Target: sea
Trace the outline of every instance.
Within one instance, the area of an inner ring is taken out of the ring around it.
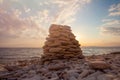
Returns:
[[[13,62],[21,60],[29,60],[33,58],[37,58],[41,57],[41,54],[43,54],[43,49],[41,48],[0,48],[0,64],[4,64]],[[82,49],[84,55],[89,56],[89,55],[93,55],[108,54],[114,52],[120,52],[120,47],[84,47],[80,48]]]

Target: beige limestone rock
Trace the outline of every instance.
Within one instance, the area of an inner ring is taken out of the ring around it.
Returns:
[[[0,72],[5,71],[9,71],[3,66],[5,65],[0,64]]]
[[[59,52],[63,49],[61,48],[57,47],[59,48],[53,48],[49,49],[50,54],[51,53]]]
[[[45,45],[43,47],[44,54],[43,55],[49,58],[51,57],[51,59],[62,58],[69,58],[76,57],[83,58],[82,51],[81,51],[79,42],[76,40],[74,34],[72,32],[70,27],[65,25],[60,25],[52,24],[49,29],[49,34],[47,38],[46,39]]]
[[[90,61],[89,64],[91,68],[96,69],[105,69],[110,68],[110,65],[104,61]]]

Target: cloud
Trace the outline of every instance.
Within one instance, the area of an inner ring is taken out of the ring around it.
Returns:
[[[52,15],[48,15],[48,18],[52,21],[49,21],[49,24],[55,23],[56,24],[62,24],[69,25],[75,21],[76,19],[76,15],[79,10],[84,6],[86,6],[84,5],[91,2],[91,0],[46,0],[44,1],[39,3],[39,4],[41,7],[44,6],[49,6],[49,12],[48,10],[49,14],[53,14]],[[55,10],[52,10],[53,9]]]
[[[115,36],[119,36],[120,34],[120,20],[110,20],[112,21],[108,21],[103,24],[100,29],[101,29],[102,34],[107,34],[111,35],[111,34]]]
[[[110,20],[108,21],[107,21],[102,25],[106,26],[113,25],[120,24],[120,20]]]
[[[114,20],[112,19],[103,19],[102,22],[108,22]]]
[[[45,36],[46,34],[46,30],[45,30],[38,24],[32,19],[30,18],[22,18],[20,17],[21,13],[19,10],[15,10],[10,13],[6,11],[2,10],[0,10],[0,27],[1,25],[0,30],[0,38],[4,39],[13,38],[13,39],[16,38],[25,38],[32,39],[41,38]]]
[[[0,0],[0,5],[3,1],[4,0]]]
[[[34,14],[32,13],[31,8],[24,3],[17,2],[17,0],[12,0],[7,2],[7,0],[6,0],[1,4],[0,5],[1,9],[0,10],[0,44],[3,43],[10,43],[10,41],[14,41],[12,42],[13,44],[15,39],[16,41],[16,39],[22,43],[24,40],[30,42],[28,41],[32,41],[33,43],[33,44],[37,41],[39,40],[41,44],[42,43],[45,41],[45,38],[47,35],[48,34],[47,29],[45,29],[46,24],[49,22],[50,22],[49,16],[49,12],[48,10],[43,8],[44,9],[40,10],[36,9],[36,11],[34,11]],[[16,4],[19,4],[19,6],[21,5],[20,9],[19,7],[17,8],[13,6],[16,6]],[[15,1],[16,3],[13,2]],[[24,44],[26,44],[25,42]]]
[[[109,13],[110,11],[109,16],[120,16],[120,3],[116,4],[112,4],[114,5],[110,6]]]
[[[101,28],[102,32],[103,33],[107,34],[111,34],[115,36],[115,35],[118,36],[120,35],[120,27],[117,25],[113,25],[115,26],[103,27]]]
[[[108,15],[111,16],[119,16],[120,14],[120,12],[112,12]]]
[[[27,13],[31,11],[31,9],[29,8],[25,8],[25,12]]]
[[[111,5],[110,8],[108,10],[109,11],[109,14],[108,17],[110,17],[110,18],[107,19],[104,19],[102,21],[103,22],[102,26],[100,27],[100,30],[102,34],[108,34],[113,36],[120,36],[120,19],[116,19],[115,16],[117,16],[120,17],[120,3]],[[110,16],[112,16],[112,18]],[[114,18],[114,19],[113,18]]]
[[[1,40],[5,43],[4,41],[6,40],[7,42],[8,43],[10,43],[10,40],[14,42],[16,39],[21,42],[25,40],[28,41],[33,41],[31,40],[37,41],[35,40],[40,40],[41,43],[45,41],[45,37],[47,36],[48,32],[47,32],[49,25],[53,23],[60,24],[70,25],[72,23],[76,20],[76,15],[79,10],[84,6],[92,0],[45,0],[41,1],[37,0],[33,1],[25,0],[0,0],[0,36],[0,43],[2,43]]]
[[[53,21],[53,23],[62,24],[69,24],[75,21],[76,17],[75,15],[77,14],[78,10],[80,10],[85,4],[90,2],[90,0],[56,0],[52,2],[52,3],[57,5],[60,11],[59,10]]]

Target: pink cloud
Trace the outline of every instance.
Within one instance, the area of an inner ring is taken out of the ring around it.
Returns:
[[[45,30],[41,27],[40,26],[40,25],[35,22],[35,21],[30,18],[26,18],[22,19],[20,16],[21,12],[17,10],[14,10],[14,11],[10,13],[6,11],[2,10],[0,10],[0,37],[3,38],[21,38],[19,37],[23,38],[21,37],[26,38],[40,38],[42,35],[42,37],[46,35],[46,30]]]

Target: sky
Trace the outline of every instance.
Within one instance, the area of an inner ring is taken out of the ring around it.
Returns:
[[[120,0],[0,0],[0,47],[41,47],[44,45],[45,39],[48,35],[48,31],[51,24],[58,24],[71,26],[72,32],[75,34],[76,38],[82,46],[120,46]]]

